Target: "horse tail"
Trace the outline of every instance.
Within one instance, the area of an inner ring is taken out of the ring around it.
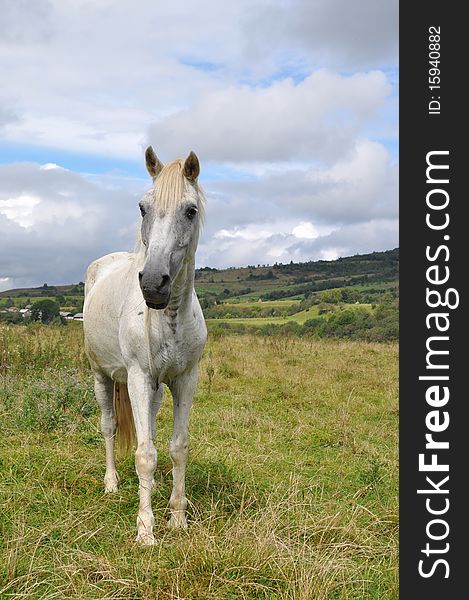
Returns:
[[[135,440],[135,429],[132,411],[127,384],[115,382],[114,385],[114,406],[117,424],[117,430],[116,435],[119,446],[126,452],[130,450]]]

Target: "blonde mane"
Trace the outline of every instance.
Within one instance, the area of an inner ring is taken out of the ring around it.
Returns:
[[[179,158],[164,166],[159,174],[155,179],[153,188],[146,193],[144,197],[152,197],[162,212],[173,211],[178,207],[181,202],[184,195],[185,186],[189,185],[186,181],[183,171],[184,163],[184,159]],[[194,185],[197,195],[197,204],[199,212],[199,224],[203,224],[205,220],[205,206],[206,200],[204,192],[200,185],[197,181]],[[137,232],[136,243],[134,251],[137,254],[143,247],[141,239],[140,223]]]
[[[184,159],[179,158],[168,164],[165,165],[155,180],[155,184],[153,189],[157,205],[160,210],[165,213],[168,211],[174,211],[180,203],[183,197],[185,188],[188,184],[184,174]],[[197,203],[201,220],[204,221],[205,197],[203,191],[197,181],[194,185],[197,192]]]

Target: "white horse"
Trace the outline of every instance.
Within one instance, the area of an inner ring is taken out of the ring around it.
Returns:
[[[195,254],[205,202],[203,193],[197,182],[200,166],[196,156],[192,151],[186,160],[178,159],[164,166],[158,159],[151,146],[146,151],[146,165],[154,183],[152,189],[145,194],[139,204],[142,217],[140,238],[135,253],[118,252],[105,256],[91,263],[86,274],[84,313],[85,347],[95,379],[95,395],[101,409],[101,427],[106,447],[105,493],[117,491],[119,479],[114,460],[114,443],[116,432],[128,440],[135,427],[136,441],[135,465],[139,480],[139,507],[137,521],[137,541],[147,545],[154,543],[151,495],[158,456],[154,444],[157,412],[163,397],[163,383],[170,388],[173,399],[173,433],[169,449],[173,465],[173,486],[170,501],[170,528],[186,527],[185,471],[188,453],[188,420],[198,377],[198,365],[206,340],[207,332],[202,312],[194,290]]]

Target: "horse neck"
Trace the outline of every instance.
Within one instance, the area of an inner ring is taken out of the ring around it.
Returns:
[[[195,259],[192,254],[191,257],[184,262],[178,274],[173,283],[172,288],[170,301],[164,313],[171,318],[175,318],[178,314],[182,314],[191,306],[195,275]]]

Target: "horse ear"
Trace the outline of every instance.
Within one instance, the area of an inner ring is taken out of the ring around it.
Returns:
[[[192,150],[189,155],[186,159],[184,163],[184,167],[183,171],[185,176],[189,181],[194,182],[197,178],[200,172],[200,166],[199,161],[195,153]]]
[[[154,178],[158,176],[163,167],[163,165],[159,160],[156,155],[151,145],[146,148],[145,154],[146,166],[150,176]]]

